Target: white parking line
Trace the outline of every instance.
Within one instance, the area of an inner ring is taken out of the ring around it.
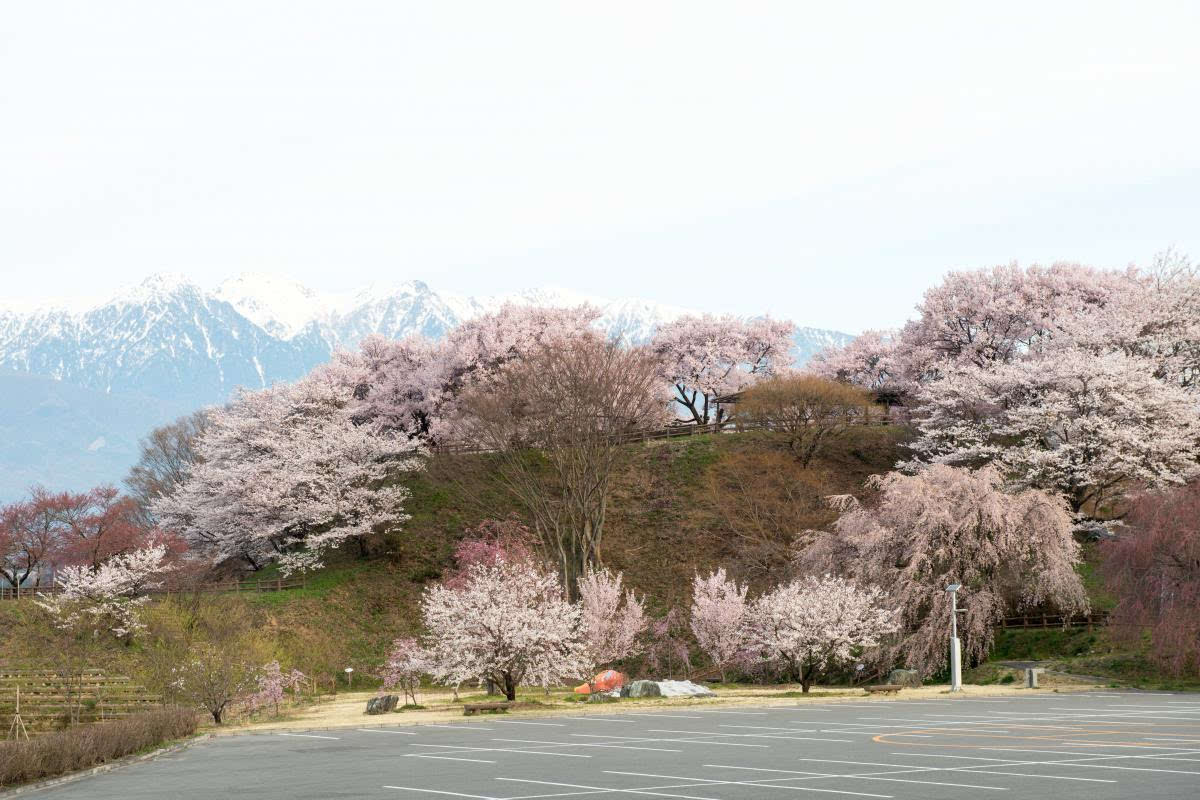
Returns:
[[[985,790],[1008,791],[1007,787],[999,787],[948,782],[928,781],[913,779],[904,779],[870,775],[839,774],[817,773],[792,770],[735,766],[705,765],[704,766],[724,769],[743,770],[759,772],[788,773],[813,777],[848,779],[859,779],[944,786]],[[854,763],[852,762],[831,762],[835,763]],[[799,787],[786,787],[790,788],[801,788]]]
[[[592,758],[587,754],[554,753],[531,749],[525,749],[494,747],[474,747],[450,745],[419,743],[413,743],[417,747],[424,747],[439,748],[461,753],[465,752],[482,753],[504,752],[509,753],[578,758]],[[405,754],[411,756],[416,756],[420,754]]]
[[[456,730],[474,730],[491,731],[495,729],[473,725],[452,725],[432,724],[426,723],[421,727],[438,728]]]
[[[339,740],[341,737],[308,734],[290,733],[279,733],[278,736],[281,736],[311,738],[334,740]]]
[[[502,780],[592,790],[586,793],[617,793],[640,794],[665,797],[684,798],[688,800],[723,800],[719,798],[707,798],[702,796],[673,794],[661,791],[662,789],[728,785],[736,785],[760,787],[765,785],[757,782],[707,780],[690,778],[680,778],[691,782],[677,786],[637,788],[611,788],[513,778],[496,778]],[[893,796],[849,791],[810,788],[806,787],[778,787],[766,785],[766,788],[776,788],[876,798],[890,800]],[[527,796],[524,800],[530,800]]]
[[[571,736],[587,738],[616,739],[626,743],[642,742],[689,743],[734,747],[769,748],[770,745],[745,743],[738,743],[709,738],[650,737],[618,736],[591,734],[582,734],[572,733]]]
[[[474,759],[445,756],[440,756],[429,754],[405,754],[404,757],[424,758],[429,759],[449,760],[493,764],[498,763],[493,760]]]
[[[623,723],[629,723],[630,720],[619,718],[615,718],[608,716],[594,715],[596,716],[564,716],[560,718],[587,721],[616,722]]]
[[[1037,774],[1002,772],[983,768],[993,766],[990,764],[963,767],[961,770],[991,774],[1047,779],[1066,780],[1085,782],[1117,783],[1111,779],[1083,778],[1071,776],[1050,776]],[[995,764],[996,767],[1004,768],[1018,766],[1035,765],[1046,762],[993,759],[974,756],[961,756],[938,754],[910,753],[890,753],[902,757],[908,756],[923,757],[981,760],[992,762],[1003,762]],[[947,768],[947,771],[956,771],[960,768]]]
[[[726,728],[748,729],[769,730],[783,731],[801,733],[808,733],[819,732],[815,729],[800,729],[788,727],[768,726],[744,725],[738,725],[720,724],[719,727]]]
[[[497,777],[496,780],[526,783],[589,790],[585,792],[571,793],[564,793],[554,796],[571,796],[575,794],[610,793],[624,793],[645,795],[661,797],[684,798],[688,800],[723,800],[719,798],[710,798],[701,796],[673,794],[645,789],[618,789],[527,779]]]
[[[500,800],[489,796],[462,793],[443,790],[389,785],[385,785],[381,788],[388,789],[399,790],[434,794],[467,798],[473,798],[476,800]]]
[[[415,736],[416,733],[385,728],[361,728],[355,730],[362,732],[384,733]]]
[[[498,724],[514,724],[535,725],[542,726],[565,727],[567,726],[562,723],[549,723],[526,721],[500,720]]]
[[[561,747],[594,747],[639,750],[661,752],[679,753],[684,751],[677,749],[660,748],[632,745],[611,744],[605,743],[571,742],[564,743],[548,741],[499,738],[494,738],[493,741],[550,745]]]
[[[647,713],[635,713],[631,712],[625,714],[625,716],[640,717],[656,717],[671,718],[694,719],[704,719],[700,716],[690,715],[677,715],[651,712]]]

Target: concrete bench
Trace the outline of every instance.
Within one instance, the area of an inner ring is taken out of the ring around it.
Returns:
[[[463,706],[464,716],[468,716],[485,711],[489,712],[500,713],[506,712],[512,703],[505,701],[503,702],[470,703]]]
[[[897,693],[904,687],[899,684],[883,684],[879,685],[872,685],[864,687],[866,692],[870,694],[883,693],[890,694]]]

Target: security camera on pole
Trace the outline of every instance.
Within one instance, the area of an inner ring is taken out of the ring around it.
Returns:
[[[951,672],[951,692],[962,692],[961,671],[961,643],[957,634],[957,614],[956,593],[961,588],[961,584],[954,583],[947,585],[946,590],[951,599],[951,638],[950,642]]]

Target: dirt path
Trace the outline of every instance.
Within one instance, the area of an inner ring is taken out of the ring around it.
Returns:
[[[508,712],[525,717],[540,717],[567,714],[576,716],[634,708],[645,710],[691,707],[720,707],[788,705],[835,702],[883,702],[896,699],[945,698],[949,696],[948,685],[904,689],[897,695],[868,695],[860,689],[842,687],[814,688],[808,697],[792,696],[799,691],[799,686],[762,686],[718,690],[718,698],[657,698],[625,699],[615,703],[574,703],[558,701],[524,707]],[[420,692],[419,700],[427,709],[370,716],[365,713],[366,701],[376,694],[372,691],[342,693],[317,705],[297,710],[284,718],[209,728],[206,733],[231,734],[278,730],[303,730],[434,724],[464,720],[461,705],[451,705],[452,694],[447,691]],[[1054,693],[1060,691],[1081,691],[1091,688],[1088,684],[1059,679],[1055,679],[1042,689],[1030,690],[1014,685],[965,686],[960,696],[966,698]],[[520,700],[537,701],[546,699],[537,689],[521,694]]]

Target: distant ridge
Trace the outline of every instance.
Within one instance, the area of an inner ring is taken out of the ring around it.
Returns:
[[[0,310],[0,379],[49,378],[56,382],[24,381],[7,411],[6,442],[0,450],[0,502],[20,495],[34,481],[58,488],[83,488],[101,477],[119,482],[132,460],[131,440],[177,415],[226,400],[238,386],[256,388],[299,377],[341,348],[353,348],[364,337],[375,332],[395,339],[415,333],[438,339],[460,322],[501,307],[505,302],[537,306],[574,306],[587,302],[601,309],[600,327],[638,342],[647,339],[658,325],[695,311],[637,298],[606,299],[557,288],[532,289],[494,296],[472,297],[436,291],[421,281],[370,287],[349,295],[322,294],[284,277],[246,273],[207,291],[184,277],[158,273],[87,309]],[[827,345],[848,342],[852,336],[833,330],[798,328],[793,352],[800,363]],[[81,420],[69,437],[50,435],[47,426],[62,426],[62,416],[45,414],[45,402],[58,403],[69,397],[73,413]],[[102,412],[91,411],[106,396]]]

